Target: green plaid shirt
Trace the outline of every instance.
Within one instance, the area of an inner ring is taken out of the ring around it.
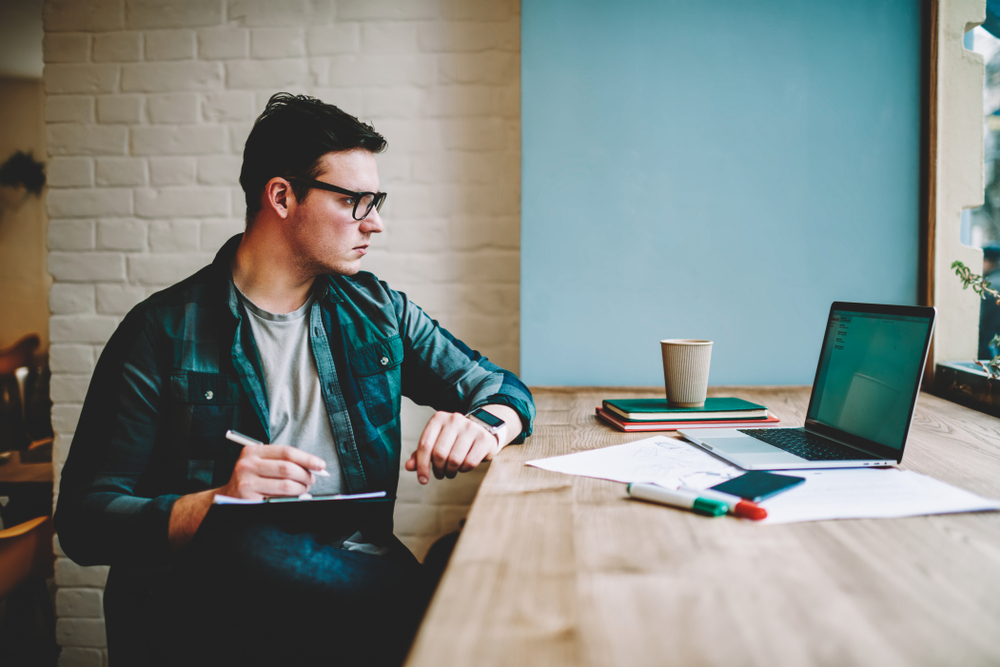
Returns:
[[[119,564],[141,569],[170,564],[174,557],[168,542],[168,519],[178,496],[220,486],[228,481],[242,447],[224,439],[226,429],[234,429],[268,443],[268,401],[260,363],[245,310],[231,281],[230,262],[241,237],[236,235],[221,249],[213,263],[184,281],[150,297],[127,315],[103,351],[95,370],[62,477],[55,522],[63,550],[79,564]],[[485,404],[505,404],[521,415],[522,431],[514,442],[522,442],[530,433],[535,408],[529,391],[512,373],[501,369],[450,335],[413,303],[366,271],[353,276],[330,275],[317,278],[317,298],[310,310],[310,339],[348,493],[384,491],[395,498],[400,464],[400,404],[402,395],[439,410],[465,412]],[[392,530],[392,502],[387,502],[374,530]]]

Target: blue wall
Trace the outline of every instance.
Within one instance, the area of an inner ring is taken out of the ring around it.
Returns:
[[[613,3],[582,0],[522,0],[522,110],[521,375],[529,384],[661,385],[660,338],[708,338],[715,341],[710,383],[811,384],[830,303],[836,299],[913,304],[917,297],[919,227],[920,83],[920,4],[915,0],[813,2],[808,0],[656,0]]]

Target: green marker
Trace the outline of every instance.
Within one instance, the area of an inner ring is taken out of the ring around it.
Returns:
[[[725,515],[729,508],[727,502],[701,497],[695,493],[669,489],[652,484],[630,483],[626,489],[630,497],[675,507],[690,509],[697,513],[714,517]]]

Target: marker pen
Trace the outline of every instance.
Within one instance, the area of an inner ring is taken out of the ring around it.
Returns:
[[[243,446],[263,445],[263,443],[233,430],[227,430],[225,437],[229,440]],[[324,469],[320,470],[308,469],[307,470],[317,476],[324,477],[329,477],[330,473]]]
[[[627,488],[627,492],[631,497],[676,507],[690,509],[695,512],[709,516],[717,517],[725,514],[729,509],[727,503],[716,500],[701,497],[696,493],[669,489],[652,484],[630,483]]]
[[[703,498],[713,499],[727,504],[730,512],[735,516],[752,520],[761,520],[767,517],[767,510],[759,505],[735,495],[725,493],[711,489],[699,489],[687,486],[681,486],[678,490],[696,494]]]

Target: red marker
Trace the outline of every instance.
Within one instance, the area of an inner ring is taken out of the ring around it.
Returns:
[[[752,502],[733,495],[710,489],[699,489],[687,486],[681,486],[678,490],[696,493],[701,497],[708,499],[716,500],[727,504],[730,513],[738,517],[754,520],[761,520],[767,517],[767,510]]]

